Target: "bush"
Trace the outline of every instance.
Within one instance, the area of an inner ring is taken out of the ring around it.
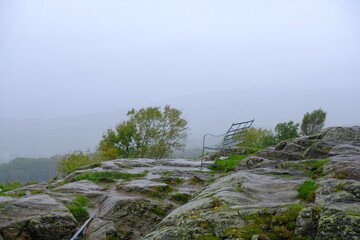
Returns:
[[[327,113],[320,108],[320,109],[312,111],[314,112],[308,113],[308,112],[304,115],[301,126],[301,131],[302,135],[311,135],[320,132],[324,125],[326,118]]]
[[[299,137],[299,135],[298,130],[299,126],[298,122],[296,125],[293,121],[289,121],[289,122],[280,123],[276,125],[275,129],[276,135],[275,137],[277,142],[283,141],[285,140],[294,138]]]
[[[59,172],[64,173],[68,173],[73,171],[79,168],[80,167],[89,165],[100,161],[99,157],[96,154],[84,153],[81,151],[75,151],[65,156],[60,160],[58,164],[58,168]]]
[[[262,129],[260,128],[255,128],[253,127],[249,129],[246,135],[246,146],[250,148],[255,148],[259,149],[267,147],[276,144],[276,141],[274,136],[271,130]]]

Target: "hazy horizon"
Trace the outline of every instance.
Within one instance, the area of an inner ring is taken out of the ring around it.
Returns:
[[[220,133],[227,130],[230,123],[255,118],[254,127],[273,129],[277,123],[291,121],[300,122],[305,112],[321,108],[328,113],[326,126],[347,126],[360,125],[360,2],[355,0],[335,1],[229,1],[117,1],[113,0],[97,1],[74,0],[54,1],[0,0],[0,162],[18,156],[45,156],[77,150],[93,149],[107,129],[126,119],[126,112],[132,108],[169,105],[182,110],[190,126],[189,146],[201,145],[201,136],[207,132]]]

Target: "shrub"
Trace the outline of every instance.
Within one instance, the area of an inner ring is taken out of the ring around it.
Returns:
[[[301,133],[304,135],[311,135],[320,132],[320,131],[324,126],[324,125],[326,118],[327,113],[320,108],[320,109],[312,111],[314,112],[308,113],[308,112],[304,115],[301,126]]]
[[[299,126],[298,122],[296,125],[293,121],[289,121],[289,122],[280,123],[276,125],[275,129],[276,135],[275,137],[277,142],[283,141],[285,140],[294,138],[299,137],[299,135],[298,130]]]
[[[58,168],[59,172],[64,173],[68,173],[73,171],[80,167],[88,165],[99,162],[100,160],[98,157],[92,154],[88,153],[84,153],[81,151],[75,151],[63,157],[58,163]]]

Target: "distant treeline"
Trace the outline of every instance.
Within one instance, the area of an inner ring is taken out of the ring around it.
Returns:
[[[0,163],[0,183],[4,184],[8,182],[22,182],[22,183],[34,181],[37,182],[47,181],[54,177],[57,173],[57,162],[63,157],[60,155],[56,155],[50,158],[17,158],[13,160],[8,163]]]

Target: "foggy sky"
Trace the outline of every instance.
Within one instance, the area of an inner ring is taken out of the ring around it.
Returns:
[[[36,153],[47,152],[58,153],[94,145],[106,129],[125,119],[126,110],[140,107],[169,105],[181,109],[189,122],[192,138],[198,138],[206,132],[222,133],[233,122],[256,118],[255,127],[273,128],[277,123],[292,120],[300,123],[303,113],[321,108],[328,112],[327,126],[342,125],[360,125],[360,4],[359,0],[279,1],[200,1],[192,0],[170,1],[70,0],[54,1],[0,0],[0,145],[0,152],[13,152],[16,146],[29,150],[20,152],[31,154],[32,144],[36,146]],[[59,139],[54,138],[56,131],[67,137]],[[34,127],[42,125],[51,126],[45,129]],[[31,128],[24,138],[24,128]],[[41,136],[42,141],[34,141]],[[51,146],[45,142],[54,142]]]

